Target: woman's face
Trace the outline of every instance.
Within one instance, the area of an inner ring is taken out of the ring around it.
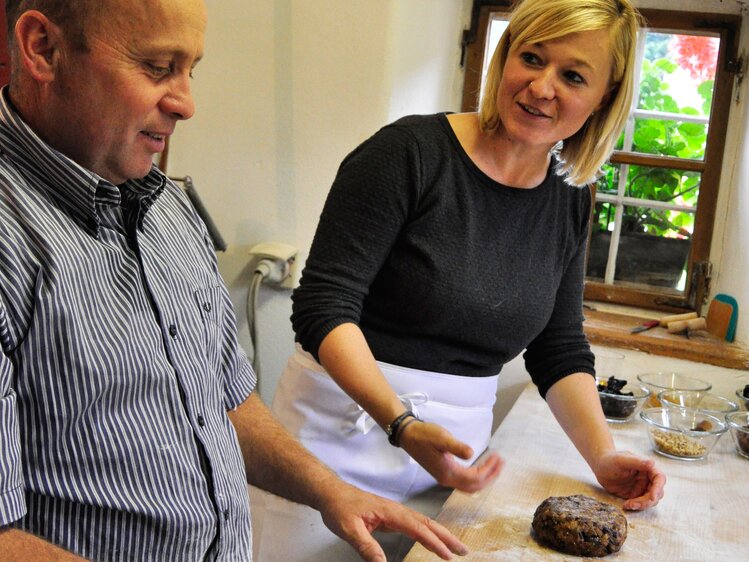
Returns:
[[[602,106],[610,90],[610,79],[612,71],[610,40],[605,30],[576,33],[541,43],[514,44],[509,51],[497,96],[497,107],[500,119],[500,128],[513,142],[549,150],[559,141],[571,136],[579,130],[591,114]]]

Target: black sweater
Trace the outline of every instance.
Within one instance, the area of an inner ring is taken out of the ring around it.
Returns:
[[[405,117],[377,132],[344,159],[324,207],[299,287],[293,293],[292,325],[303,348],[316,356],[321,342],[334,327],[350,321],[360,326],[376,359],[401,366],[466,376],[496,375],[505,363],[525,349],[526,367],[543,396],[555,381],[574,372],[593,372],[593,357],[582,329],[582,299],[584,256],[590,205],[590,191],[568,185],[551,168],[545,180],[533,189],[516,189],[499,184],[480,171],[464,151],[444,114]]]

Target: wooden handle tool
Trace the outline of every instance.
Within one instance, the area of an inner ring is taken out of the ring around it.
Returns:
[[[659,322],[661,327],[668,327],[670,323],[680,321],[685,321],[698,318],[698,313],[694,312],[672,315],[671,315],[660,318]]]
[[[667,326],[667,331],[670,333],[674,333],[689,332],[706,329],[707,323],[705,318],[699,317],[701,318],[694,318],[669,322]]]

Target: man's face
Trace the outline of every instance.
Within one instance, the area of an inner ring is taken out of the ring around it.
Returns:
[[[206,21],[205,7],[202,0],[111,0],[111,17],[106,13],[88,29],[88,53],[65,48],[44,110],[48,123],[46,139],[50,144],[83,166],[115,184],[144,176],[150,171],[153,155],[162,151],[178,120],[190,118],[195,111],[189,84],[193,69],[202,56]]]

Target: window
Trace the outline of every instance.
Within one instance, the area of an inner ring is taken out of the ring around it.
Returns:
[[[709,258],[734,75],[740,20],[738,16],[654,10],[641,10],[646,22],[637,42],[636,92],[627,125],[603,171],[602,177],[591,187],[595,200],[592,216],[585,294],[587,299],[658,309],[698,309],[707,296],[710,273]],[[463,111],[476,111],[488,62],[506,25],[509,2],[476,2],[474,6],[475,42],[470,31],[466,33],[466,75],[464,87]]]

